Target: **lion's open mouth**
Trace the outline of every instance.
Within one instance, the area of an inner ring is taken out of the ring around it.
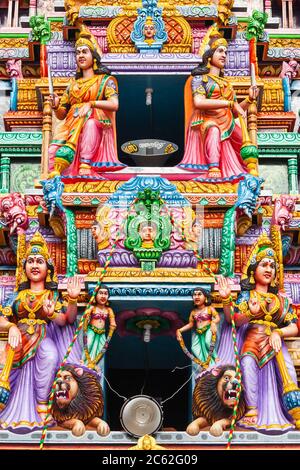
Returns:
[[[69,396],[69,392],[66,390],[59,390],[61,391],[56,391],[56,394],[55,395],[57,400],[68,400]]]
[[[237,392],[236,391],[231,389],[232,390],[226,390],[224,394],[224,398],[227,400],[236,399],[237,396]]]

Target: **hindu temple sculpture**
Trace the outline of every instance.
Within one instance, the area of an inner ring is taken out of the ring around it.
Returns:
[[[206,368],[209,366],[214,364],[217,359],[217,355],[216,348],[218,325],[220,321],[220,317],[218,313],[214,308],[210,306],[211,300],[209,293],[203,289],[199,288],[195,288],[193,294],[194,309],[192,311],[189,318],[189,323],[177,330],[177,338],[180,343],[182,343],[182,333],[189,330],[194,329],[193,333],[191,349],[200,367]]]
[[[185,124],[186,128],[185,141],[185,151],[183,159],[179,166],[183,169],[200,173],[207,178],[226,178],[241,177],[249,171],[240,154],[241,148],[243,143],[242,130],[234,121],[239,115],[242,119],[246,119],[246,112],[249,106],[258,97],[258,89],[254,86],[249,87],[249,96],[239,104],[229,79],[225,78],[223,71],[226,61],[228,44],[215,26],[207,34],[208,43],[205,48],[205,41],[202,42],[202,64],[194,69],[185,86]]]
[[[284,447],[300,448],[300,239],[299,146],[300,32],[293,13],[293,1],[282,1],[282,10],[268,0],[7,0],[10,9],[0,8],[0,58],[0,372],[0,450],[22,448],[113,449],[156,451],[178,449]]]
[[[107,286],[103,285],[98,291],[95,298],[95,303],[89,315],[86,316],[83,329],[83,362],[91,369],[96,369],[98,364],[106,351],[108,343],[108,337],[110,341],[116,327],[115,317],[113,310],[108,306],[109,292]],[[109,323],[109,328],[108,335],[106,335],[105,328],[107,320]]]
[[[236,302],[236,310],[235,319],[236,325],[242,327],[240,332],[242,345],[240,352],[243,382],[247,410],[239,425],[250,428],[267,431],[292,429],[294,420],[288,413],[282,395],[285,391],[287,377],[296,390],[297,378],[295,369],[283,339],[298,335],[297,316],[292,307],[291,300],[283,293],[282,260],[282,248],[280,242],[280,227],[275,225],[272,229],[272,241],[263,233],[255,245],[244,268],[241,283],[241,293]],[[227,321],[231,321],[229,302],[231,293],[227,278],[219,277],[219,292],[223,300],[224,314]],[[278,376],[277,367],[281,373]]]
[[[81,288],[78,276],[68,280],[68,300],[66,305],[62,303],[58,294],[55,268],[49,254],[45,241],[39,232],[35,233],[28,245],[23,259],[19,268],[15,295],[13,300],[7,304],[0,317],[0,329],[8,332],[7,358],[10,364],[6,364],[6,368],[13,367],[9,378],[11,390],[5,408],[0,414],[1,428],[28,430],[43,426],[43,422],[46,416],[49,392],[54,379],[60,356],[59,349],[64,347],[59,342],[60,335],[56,336],[54,326],[62,327],[67,324],[74,323],[77,313],[77,301]],[[14,354],[9,354],[12,349]]]
[[[71,82],[61,99],[55,94],[49,95],[49,100],[57,118],[64,121],[56,130],[53,140],[49,148],[49,165],[50,177],[60,174],[73,176],[77,175],[94,176],[99,177],[99,172],[118,170],[126,166],[118,161],[116,146],[116,133],[115,114],[118,109],[118,87],[116,79],[112,77],[109,71],[101,62],[101,53],[97,41],[87,28],[82,27],[76,45],[76,60],[77,66],[76,79]]]

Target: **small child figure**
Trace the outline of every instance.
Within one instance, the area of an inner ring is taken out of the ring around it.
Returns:
[[[191,349],[195,357],[207,366],[213,364],[218,360],[215,348],[217,331],[217,326],[220,321],[219,315],[215,309],[210,306],[211,302],[210,294],[206,290],[196,287],[193,292],[193,299],[195,308],[190,312],[189,323],[178,329],[176,334],[178,342],[182,341],[182,332],[195,328],[192,337],[192,342]]]
[[[108,306],[109,292],[108,287],[103,284],[97,293],[95,300],[95,304],[92,308],[91,313],[86,317],[83,328],[83,343],[84,348],[83,357],[83,363],[92,369],[96,369],[99,362],[105,352],[104,345],[105,347],[106,342],[110,340],[116,328],[115,316],[113,310]],[[106,321],[109,320],[109,330],[107,337],[105,331]]]

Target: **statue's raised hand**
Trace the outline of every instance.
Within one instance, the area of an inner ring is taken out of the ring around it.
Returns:
[[[219,293],[222,299],[223,298],[228,298],[231,294],[231,288],[230,290],[228,279],[221,275],[217,277],[218,281]]]
[[[250,298],[248,303],[250,312],[254,315],[258,314],[260,310],[260,305],[259,300],[257,296],[256,292],[254,292],[253,297]]]
[[[74,275],[76,276],[69,278],[67,286],[67,290],[69,297],[70,298],[76,300],[78,297],[81,291],[81,285],[80,278],[78,275]]]

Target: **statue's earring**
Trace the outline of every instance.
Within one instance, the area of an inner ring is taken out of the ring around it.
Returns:
[[[46,281],[47,283],[51,282],[51,273],[50,269],[48,269],[47,274]]]
[[[207,67],[209,70],[211,67],[211,58],[208,58]]]
[[[98,69],[97,61],[95,57],[94,60],[93,69],[94,71]]]
[[[251,284],[255,284],[254,273],[255,272],[251,271],[250,278],[250,280],[249,280]]]
[[[276,287],[276,283],[277,285],[276,280],[275,278],[273,279],[272,280],[270,284],[271,287]]]

